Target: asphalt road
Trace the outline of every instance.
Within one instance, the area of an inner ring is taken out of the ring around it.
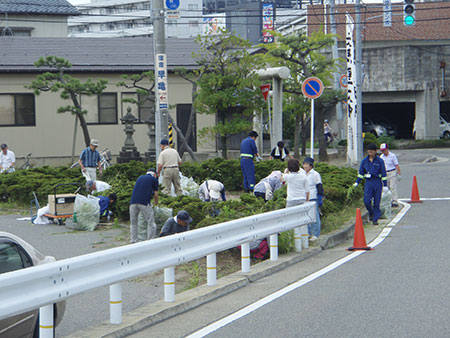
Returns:
[[[450,201],[426,201],[421,204],[413,204],[410,210],[394,228],[391,233],[375,250],[363,254],[332,271],[211,333],[211,337],[428,337],[450,337],[450,327],[446,307],[450,300],[450,270],[447,262],[450,251],[448,240],[450,236]],[[181,337],[186,336],[237,311],[282,288],[309,275],[349,254],[345,249],[348,244],[326,251],[307,260],[228,295],[130,336],[135,338],[152,337]],[[399,157],[403,177],[399,187],[399,197],[408,199],[411,193],[412,175],[417,176],[421,198],[450,197],[450,150],[421,150],[395,151]],[[433,155],[442,159],[437,162],[420,163]],[[370,228],[365,232],[374,232]]]
[[[328,313],[332,310],[348,317],[346,326],[355,330],[368,324],[353,320],[365,313],[376,322],[386,319],[376,307],[366,310],[366,305],[378,296],[381,291],[389,290],[391,297],[397,299],[395,290],[405,291],[411,301],[397,306],[409,305],[395,313],[400,318],[414,318],[419,324],[426,313],[433,314],[436,308],[428,304],[424,307],[415,301],[429,298],[423,294],[431,286],[445,287],[441,280],[418,284],[419,289],[410,289],[423,279],[416,279],[417,270],[408,270],[403,278],[396,278],[401,267],[417,266],[422,267],[426,262],[431,267],[444,266],[443,258],[446,252],[444,245],[447,234],[442,226],[450,215],[446,202],[427,202],[422,205],[415,205],[405,219],[376,251],[365,254],[347,265],[299,290],[299,295],[288,295],[282,299],[296,299],[295,302],[282,304],[275,312],[283,318],[288,313],[300,313],[307,312],[312,315],[304,319],[312,321],[307,325],[302,321],[301,327],[325,328],[324,321],[334,322],[344,318]],[[186,335],[275,291],[325,266],[347,254],[343,247],[328,250],[302,264],[294,266],[273,276],[259,281],[232,294],[164,322],[136,335],[136,337],[178,337]],[[126,244],[127,235],[125,229],[104,229],[91,232],[73,232],[67,228],[54,225],[36,225],[16,220],[17,216],[0,216],[0,230],[15,233],[29,242],[44,254],[62,259]],[[441,149],[397,151],[404,177],[399,185],[399,197],[408,198],[411,192],[412,174],[417,176],[421,197],[441,197],[450,196],[450,161],[450,150]],[[57,337],[63,337],[84,328],[95,325],[109,318],[108,298],[110,289],[104,287],[68,299],[65,317],[56,331]],[[161,272],[124,283],[122,290],[124,313],[163,298]],[[273,314],[262,318],[259,314],[254,318],[250,315],[235,324],[257,329],[258,325],[268,330]],[[295,326],[295,331],[288,331],[278,336],[302,335],[294,323],[300,321],[299,317],[291,316],[291,321],[282,325],[288,329]],[[236,332],[230,325],[215,334],[231,336],[243,328],[238,326]],[[429,163],[419,163],[435,155],[445,160]],[[435,298],[447,301],[443,294],[434,294]],[[341,272],[355,266],[359,267],[347,272],[352,278]],[[430,256],[430,262],[422,260],[425,256]],[[367,290],[359,290],[357,286],[366,286]],[[443,240],[438,243],[434,243],[436,237]],[[347,304],[347,298],[356,300]],[[412,315],[399,315],[411,311]],[[428,278],[428,268],[423,275]],[[322,333],[309,332],[314,336]],[[419,237],[425,234],[426,241]],[[438,312],[436,319],[442,319]],[[390,243],[395,241],[390,251]],[[251,336],[257,336],[250,332],[246,332]],[[390,280],[398,281],[394,285]],[[356,306],[362,300],[361,307]],[[419,315],[420,308],[424,314]],[[448,279],[447,273],[443,276]]]

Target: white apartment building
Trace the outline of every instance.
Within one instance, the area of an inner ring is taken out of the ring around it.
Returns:
[[[70,37],[140,37],[153,35],[153,29],[151,17],[151,0],[92,0],[89,3],[76,5],[81,15],[76,17],[70,17],[68,23]],[[179,18],[166,18],[166,37],[186,38],[195,37],[202,32],[202,0],[182,0],[178,9],[179,13]]]

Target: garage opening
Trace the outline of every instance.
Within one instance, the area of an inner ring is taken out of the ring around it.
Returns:
[[[395,138],[412,139],[413,137],[413,126],[415,118],[415,103],[365,103],[363,106],[363,132],[370,132],[379,136],[380,133],[386,133],[390,136],[394,136]]]
[[[446,121],[450,123],[450,101],[442,101],[444,102],[440,102],[440,114]]]

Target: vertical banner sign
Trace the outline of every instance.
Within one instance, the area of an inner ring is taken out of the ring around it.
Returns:
[[[167,74],[167,69],[166,54],[156,54],[157,62],[156,66],[157,74],[157,95],[159,107],[161,109],[168,109]]]
[[[268,32],[265,32],[264,30],[273,30],[274,28],[274,4],[272,3],[262,3],[263,21],[262,23],[263,25],[263,43],[272,43],[274,42],[274,38],[272,34]]]
[[[349,163],[352,164],[356,163],[358,158],[357,117],[358,112],[357,109],[356,79],[355,64],[355,53],[353,37],[354,27],[354,23],[352,17],[348,14],[346,14],[346,51],[347,73],[347,111],[348,117],[347,140],[347,155]]]
[[[383,0],[383,26],[386,27],[391,27],[392,25],[392,9],[391,0]]]

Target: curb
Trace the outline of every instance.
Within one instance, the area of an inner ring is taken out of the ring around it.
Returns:
[[[125,337],[149,327],[220,297],[228,294],[249,284],[311,257],[319,253],[323,250],[332,248],[344,242],[352,236],[354,229],[354,223],[343,229],[329,235],[325,235],[320,240],[317,247],[311,247],[298,253],[290,253],[279,257],[278,261],[275,262],[267,260],[252,266],[250,273],[236,272],[230,275],[217,279],[217,286],[208,286],[205,284],[195,288],[176,295],[176,302],[168,303],[161,300],[137,309],[123,315],[122,324],[116,325],[111,324],[107,320],[94,327],[90,327],[73,333],[66,337],[73,338],[82,338],[103,337],[114,338]],[[363,219],[368,218],[368,213],[364,213]]]

